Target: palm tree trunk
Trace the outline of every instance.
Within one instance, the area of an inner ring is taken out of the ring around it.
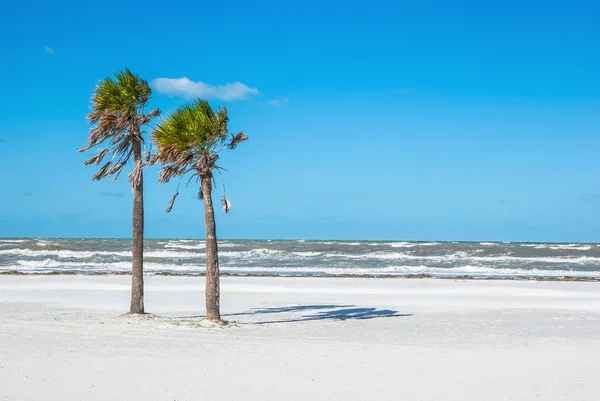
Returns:
[[[135,140],[132,145],[135,166],[133,168],[139,169],[139,182],[132,183],[133,193],[132,245],[132,286],[130,312],[132,314],[141,314],[145,313],[144,306],[143,258],[144,219],[143,192],[143,183],[142,166],[141,143]]]
[[[216,227],[212,202],[212,186],[211,177],[202,177],[201,183],[204,202],[204,206],[206,233],[206,319],[210,321],[217,322],[221,322],[220,311],[220,292],[219,273],[218,254],[216,232]]]

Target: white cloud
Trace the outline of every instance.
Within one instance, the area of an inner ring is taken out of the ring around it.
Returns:
[[[189,99],[198,97],[207,99],[234,100],[245,100],[254,95],[259,95],[262,93],[256,88],[251,88],[241,82],[229,83],[217,86],[205,83],[201,81],[194,82],[186,77],[182,78],[160,78],[154,79],[151,83],[157,92],[166,94],[172,96],[180,96]]]
[[[46,46],[43,48],[45,49],[46,53],[51,54],[55,54],[55,50],[53,48]]]
[[[267,101],[268,104],[274,107],[276,107],[281,108],[283,105],[288,103],[289,102],[288,98],[284,98],[282,99],[276,99]]]

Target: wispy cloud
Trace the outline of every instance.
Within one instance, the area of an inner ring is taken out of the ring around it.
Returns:
[[[267,101],[268,104],[274,107],[276,107],[281,108],[283,105],[288,103],[290,99],[286,98],[282,98],[284,99],[276,99]]]
[[[583,201],[588,202],[596,201],[600,201],[600,193],[584,193],[586,194],[582,194],[580,198],[582,202]]]
[[[55,50],[53,48],[46,46],[45,45],[45,49],[44,47],[46,53],[51,54],[55,54]]]
[[[158,78],[153,80],[151,84],[157,92],[166,94],[170,96],[180,96],[189,99],[198,97],[209,99],[217,99],[226,101],[235,100],[245,100],[253,96],[262,94],[257,88],[252,88],[240,82],[230,83],[223,85],[212,85],[199,81],[195,82],[185,77],[183,78]]]
[[[123,197],[124,195],[124,193],[122,192],[102,192],[101,191],[100,196],[107,197]]]
[[[279,215],[272,214],[270,215],[262,215],[253,217],[252,220],[264,221],[265,220],[283,220],[284,218],[283,216]]]

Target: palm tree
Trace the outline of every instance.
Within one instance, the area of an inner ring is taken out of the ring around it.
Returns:
[[[127,180],[132,186],[133,195],[132,244],[132,285],[130,314],[144,314],[143,253],[144,219],[143,192],[143,178],[142,169],[150,160],[149,153],[142,155],[142,144],[144,144],[143,129],[152,119],[160,114],[160,109],[153,110],[146,114],[144,110],[151,96],[151,89],[147,82],[127,69],[115,74],[115,78],[108,78],[100,81],[94,90],[91,101],[91,111],[87,117],[90,123],[95,125],[90,130],[87,146],[78,150],[82,152],[99,145],[106,146],[100,153],[84,162],[86,166],[92,164],[99,165],[108,154],[112,154],[112,158],[101,167],[91,179],[96,181],[111,175],[116,180],[133,155],[133,168]]]
[[[226,108],[222,107],[215,112],[206,100],[199,99],[182,106],[159,123],[153,134],[158,149],[155,160],[164,165],[159,174],[159,181],[164,183],[177,176],[181,178],[188,173],[192,173],[188,181],[194,178],[201,183],[198,198],[204,200],[204,212],[206,231],[206,319],[215,322],[221,322],[219,302],[220,296],[218,253],[214,212],[212,201],[213,173],[216,169],[220,173],[221,168],[216,165],[220,151],[226,148],[233,149],[240,143],[246,140],[247,136],[241,131],[236,135],[230,134],[227,127],[229,119]],[[225,213],[229,211],[230,204],[224,194],[222,200]],[[169,213],[178,194],[178,190],[168,205],[167,213]]]

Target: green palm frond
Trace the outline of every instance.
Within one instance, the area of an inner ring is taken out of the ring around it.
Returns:
[[[106,146],[99,154],[85,161],[84,165],[94,164],[99,165],[109,152],[113,155],[110,161],[106,164],[94,175],[93,179],[98,180],[110,175],[114,175],[116,179],[133,154],[132,145],[134,141],[144,143],[142,127],[149,123],[151,119],[159,115],[160,110],[153,110],[144,115],[144,109],[151,97],[151,89],[148,82],[126,69],[116,74],[114,78],[110,77],[100,81],[94,90],[91,101],[91,110],[88,116],[88,121],[94,125],[89,134],[87,145],[78,151],[82,152],[102,144]],[[138,171],[129,177],[133,183],[140,175]]]
[[[92,112],[87,118],[93,123],[99,122],[104,114],[108,113],[131,118],[137,116],[139,110],[145,107],[151,95],[151,89],[147,81],[144,80],[127,69],[123,71],[115,74],[115,79],[109,78],[100,81],[95,90],[92,99]]]

